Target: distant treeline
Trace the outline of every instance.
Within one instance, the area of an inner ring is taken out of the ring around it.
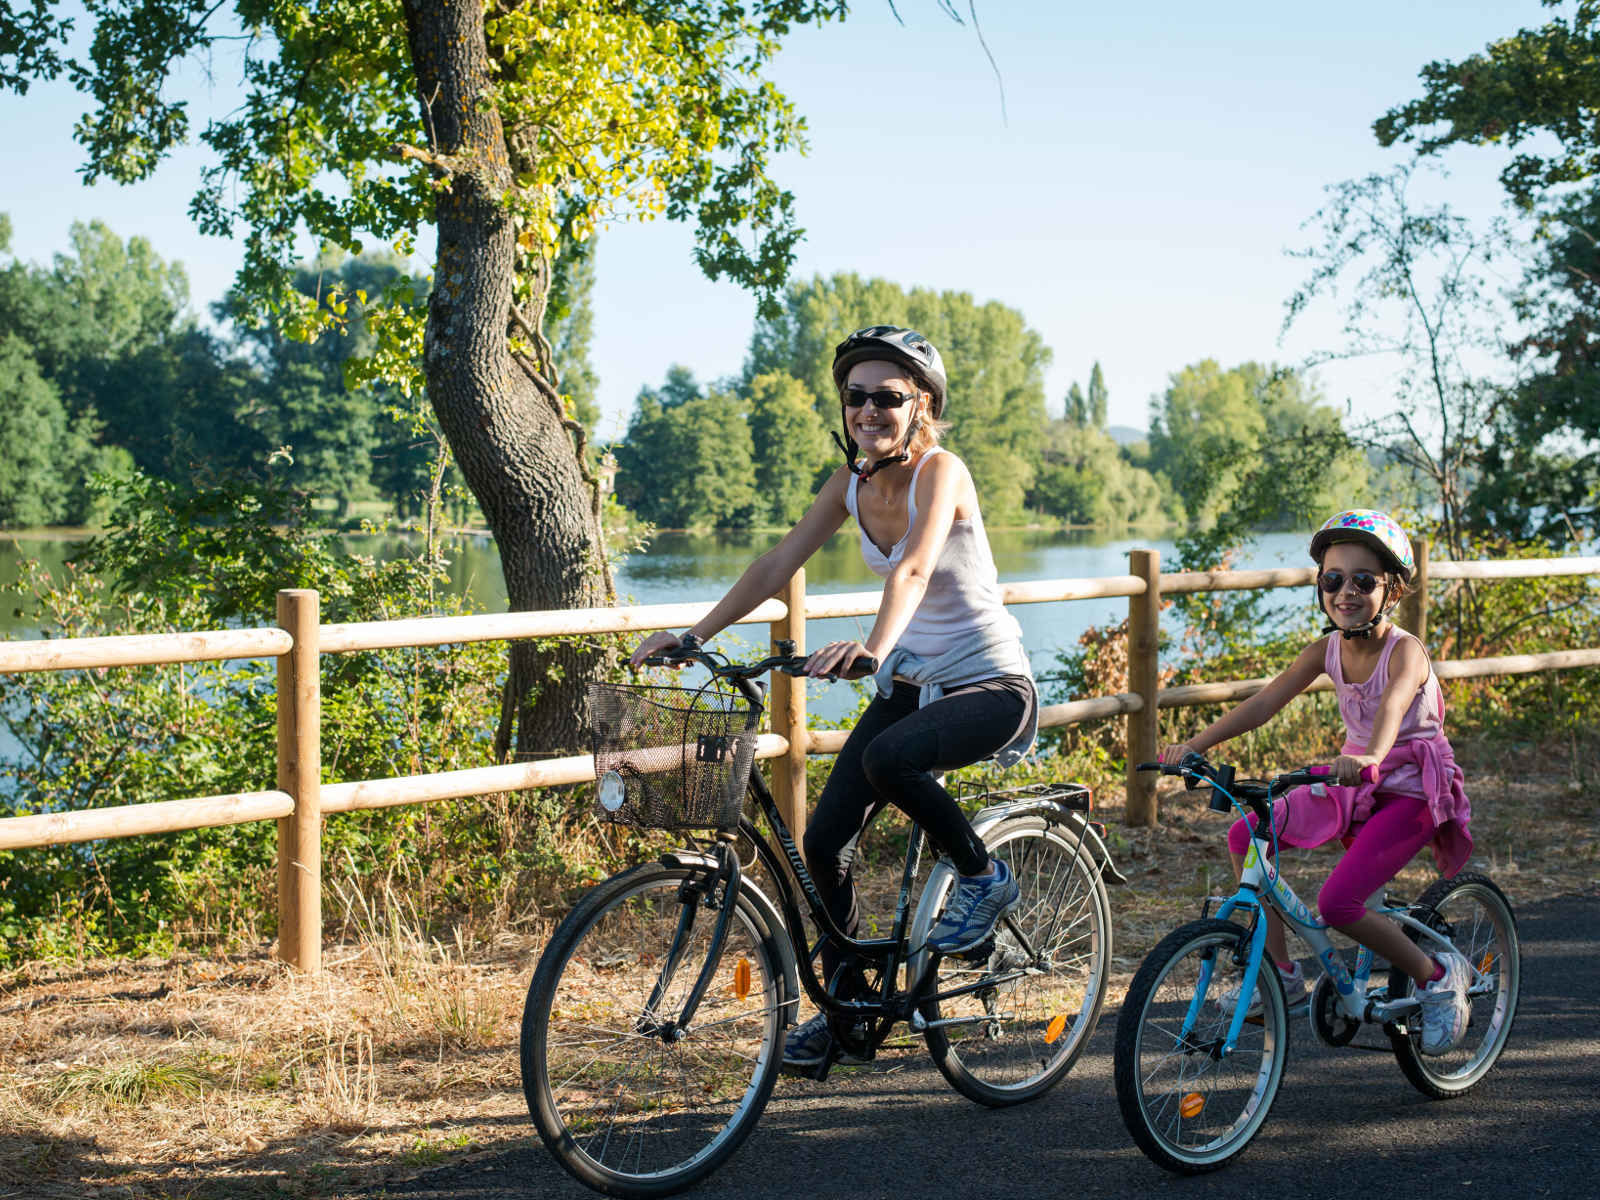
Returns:
[[[1292,511],[1251,506],[1268,525],[1370,494],[1367,458],[1345,440],[1337,414],[1296,371],[1251,362],[1227,369],[1209,360],[1179,370],[1151,407],[1149,436],[1123,443],[1106,431],[1109,391],[1099,363],[1054,406],[1047,403],[1043,375],[1052,353],[1018,311],[997,302],[843,274],[792,283],[777,316],[758,320],[740,376],[703,384],[675,365],[660,386],[641,390],[626,435],[606,449],[616,457],[616,496],[635,518],[667,528],[782,526],[797,520],[840,455],[829,436],[840,418],[830,374],[832,348],[846,331],[885,321],[918,328],[940,347],[950,374],[947,445],[969,464],[990,523],[1054,523],[1108,527],[1207,524],[1266,463],[1280,462],[1316,494],[1298,495]],[[456,519],[473,520],[474,503],[449,481],[448,453],[424,399],[365,384],[349,367],[372,352],[361,303],[405,278],[406,263],[385,255],[307,263],[297,277],[302,293],[347,309],[346,330],[301,343],[236,318],[227,299],[213,309],[220,331],[202,327],[189,310],[187,276],[138,237],[125,242],[101,223],[73,226],[70,250],[45,267],[12,259],[0,267],[0,436],[9,452],[0,466],[0,526],[82,523],[98,519],[92,476],[135,468],[152,478],[178,481],[256,474],[274,461],[279,476],[342,518],[359,502],[380,502],[402,517],[416,513],[440,472]],[[594,256],[588,248],[566,259],[549,325],[572,416],[594,432],[596,374],[589,357]],[[413,303],[426,304],[428,280],[412,278]],[[1301,472],[1312,444],[1319,446],[1317,471]],[[0,216],[0,253],[9,253],[9,225]]]
[[[1086,390],[1074,381],[1054,416],[1042,382],[1052,352],[1019,312],[997,302],[977,303],[968,293],[902,288],[890,282],[842,274],[790,285],[780,315],[757,321],[744,371],[736,378],[702,385],[683,366],[670,369],[662,386],[641,390],[626,436],[611,447],[618,465],[616,492],[627,509],[660,527],[786,526],[797,519],[841,456],[828,435],[839,426],[839,405],[830,374],[832,348],[848,330],[883,321],[915,327],[940,347],[950,377],[946,445],[968,463],[989,522],[1042,522],[1107,527],[1209,524],[1264,467],[1276,465],[1275,506],[1251,503],[1265,525],[1304,522],[1304,515],[1372,494],[1375,470],[1345,436],[1338,413],[1296,371],[1252,362],[1226,369],[1210,359],[1175,372],[1165,393],[1152,402],[1150,435],[1124,444],[1107,432],[1108,388],[1098,362],[1093,365]],[[1292,475],[1296,490],[1282,487],[1284,473]]]
[[[403,515],[417,511],[445,452],[424,399],[346,381],[346,366],[370,353],[372,340],[362,318],[362,296],[376,295],[406,274],[405,262],[383,254],[308,263],[298,272],[297,287],[308,296],[347,307],[348,333],[325,335],[308,345],[236,318],[228,299],[212,310],[222,332],[203,327],[190,310],[187,274],[180,264],[164,261],[144,238],[123,240],[102,223],[72,226],[69,251],[45,266],[0,258],[0,445],[0,526],[87,523],[103,518],[89,480],[96,474],[139,470],[152,478],[176,481],[258,475],[272,462],[278,477],[344,516],[356,502],[382,501]],[[567,368],[563,381],[578,416],[593,424],[594,377],[587,362],[589,258],[573,257],[550,331]],[[0,257],[11,253],[10,220],[0,214]],[[413,303],[426,304],[428,279],[411,279]],[[470,501],[445,488],[460,516],[470,517]]]

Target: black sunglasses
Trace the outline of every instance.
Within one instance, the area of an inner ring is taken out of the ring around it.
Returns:
[[[1363,595],[1371,595],[1380,583],[1380,577],[1368,570],[1357,570],[1349,574],[1348,579],[1357,592]],[[1322,591],[1330,595],[1335,595],[1343,588],[1347,577],[1342,571],[1330,570],[1319,575],[1318,583]]]
[[[841,392],[841,401],[848,408],[860,408],[869,402],[877,409],[896,409],[915,398],[916,393],[905,393],[889,389],[870,391],[852,387]]]

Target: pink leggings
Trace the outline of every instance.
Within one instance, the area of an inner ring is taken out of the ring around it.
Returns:
[[[1393,794],[1380,799],[1378,807],[1352,838],[1344,840],[1347,850],[1323,886],[1318,896],[1318,909],[1324,922],[1335,927],[1346,926],[1363,917],[1366,899],[1397,874],[1421,848],[1431,841],[1436,829],[1425,797]],[[1235,822],[1228,834],[1228,848],[1234,855],[1245,855],[1257,819],[1254,813]]]

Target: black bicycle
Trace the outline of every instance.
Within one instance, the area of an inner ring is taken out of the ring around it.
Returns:
[[[777,655],[746,666],[700,650],[677,650],[650,660],[650,666],[693,659],[711,670],[703,687],[597,684],[589,692],[600,809],[608,820],[649,828],[707,831],[654,861],[614,875],[587,892],[551,936],[529,988],[522,1024],[521,1063],[525,1097],[542,1139],[567,1171],[597,1191],[624,1197],[660,1196],[687,1188],[721,1166],[751,1132],[770,1096],[781,1062],[784,1030],[795,1023],[802,991],[831,1020],[833,1054],[807,1073],[823,1079],[841,1055],[870,1061],[900,1021],[923,1036],[937,1066],[958,1092],[997,1108],[1038,1098],[1062,1079],[1080,1055],[1099,1016],[1107,985],[1113,937],[1105,881],[1123,883],[1089,814],[1089,789],[1068,782],[987,792],[974,828],[1018,877],[1023,899],[987,942],[959,955],[943,956],[924,945],[957,877],[942,858],[933,867],[912,910],[924,835],[912,825],[892,926],[887,937],[846,938],[832,921],[754,759],[764,692],[755,678],[772,670],[801,674],[806,660],[782,642]],[[816,927],[848,953],[832,980],[822,980],[800,908],[803,901]],[[776,891],[776,904],[751,876],[758,863]],[[743,813],[749,797],[771,836]]]

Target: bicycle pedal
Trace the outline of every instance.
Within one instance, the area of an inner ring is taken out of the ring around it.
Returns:
[[[992,934],[989,938],[965,950],[954,953],[948,956],[970,962],[983,963],[994,955],[996,947],[996,939]]]

